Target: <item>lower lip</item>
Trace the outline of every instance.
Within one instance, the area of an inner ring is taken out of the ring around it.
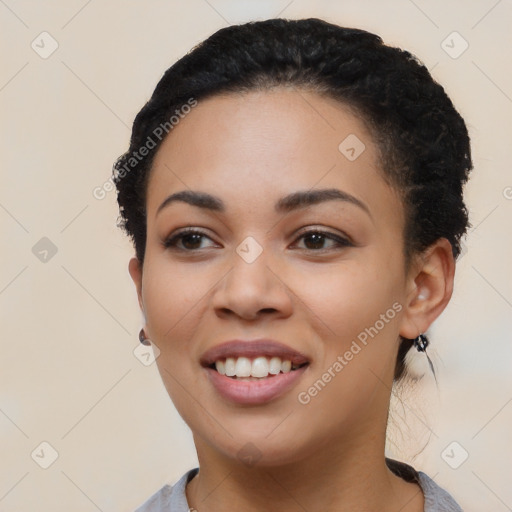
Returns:
[[[301,377],[308,366],[308,365],[286,373],[280,373],[274,376],[250,381],[235,379],[222,375],[215,370],[210,368],[206,368],[208,375],[210,381],[222,397],[237,404],[252,405],[262,404],[270,401],[282,395],[293,387]]]

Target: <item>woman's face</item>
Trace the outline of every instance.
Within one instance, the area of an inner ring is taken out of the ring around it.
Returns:
[[[176,407],[193,432],[199,449],[241,460],[247,455],[269,465],[290,463],[328,446],[350,446],[383,436],[398,344],[401,332],[404,307],[413,291],[404,273],[403,246],[403,208],[399,198],[380,176],[376,147],[362,122],[339,103],[310,92],[279,88],[272,91],[219,96],[202,101],[174,127],[155,157],[147,192],[147,241],[142,274],[134,258],[129,265],[146,318],[146,334],[161,352],[156,362],[167,390]],[[182,192],[214,196],[214,200],[195,205],[183,198],[164,203],[170,195]],[[202,233],[174,239],[166,248],[166,241],[188,226]],[[281,372],[263,377],[239,378],[245,372]],[[222,375],[222,363],[229,357],[223,369],[232,374],[234,361],[237,377]],[[308,363],[287,373],[287,359],[297,366]],[[330,194],[309,197],[321,190],[331,190]],[[220,372],[209,366],[220,360]],[[305,194],[303,201],[294,201],[298,194]]]

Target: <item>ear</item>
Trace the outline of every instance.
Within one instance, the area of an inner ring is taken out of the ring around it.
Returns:
[[[407,287],[408,291],[399,333],[401,336],[412,339],[425,332],[446,307],[452,295],[455,270],[455,263],[450,242],[445,238],[440,238],[418,257],[415,263],[411,266],[411,270],[407,278]]]
[[[136,256],[130,259],[128,268],[131,277],[135,285],[137,293],[139,305],[142,312],[144,312],[143,302],[142,297],[142,265]]]

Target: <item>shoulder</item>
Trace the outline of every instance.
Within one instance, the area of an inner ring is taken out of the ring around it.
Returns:
[[[391,459],[386,458],[386,462],[390,470],[407,481],[412,482],[416,482],[421,488],[423,492],[425,500],[424,512],[464,512],[454,499],[447,491],[443,489],[432,479],[426,474],[420,471],[416,471],[413,467],[405,463]]]
[[[433,511],[459,512],[463,512],[462,509],[448,492],[442,488],[426,474],[420,471],[418,472],[419,482],[425,497],[425,512]]]
[[[187,484],[198,472],[198,467],[188,471],[173,485],[166,484],[151,496],[141,505],[134,512],[188,512],[189,508],[186,498],[185,488]]]

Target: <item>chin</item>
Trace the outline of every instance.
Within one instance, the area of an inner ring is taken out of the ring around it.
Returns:
[[[304,430],[303,426],[292,430],[290,425],[283,429],[284,425],[278,426],[284,419],[280,416],[279,421],[267,422],[263,429],[253,430],[230,424],[223,425],[231,436],[222,429],[217,430],[217,435],[212,436],[212,430],[203,431],[199,436],[193,435],[198,453],[200,453],[204,442],[208,445],[208,450],[212,449],[221,456],[249,467],[277,467],[295,463],[301,460],[310,453],[315,453],[321,443],[308,443],[307,438],[308,434]],[[297,437],[301,434],[301,438]]]

